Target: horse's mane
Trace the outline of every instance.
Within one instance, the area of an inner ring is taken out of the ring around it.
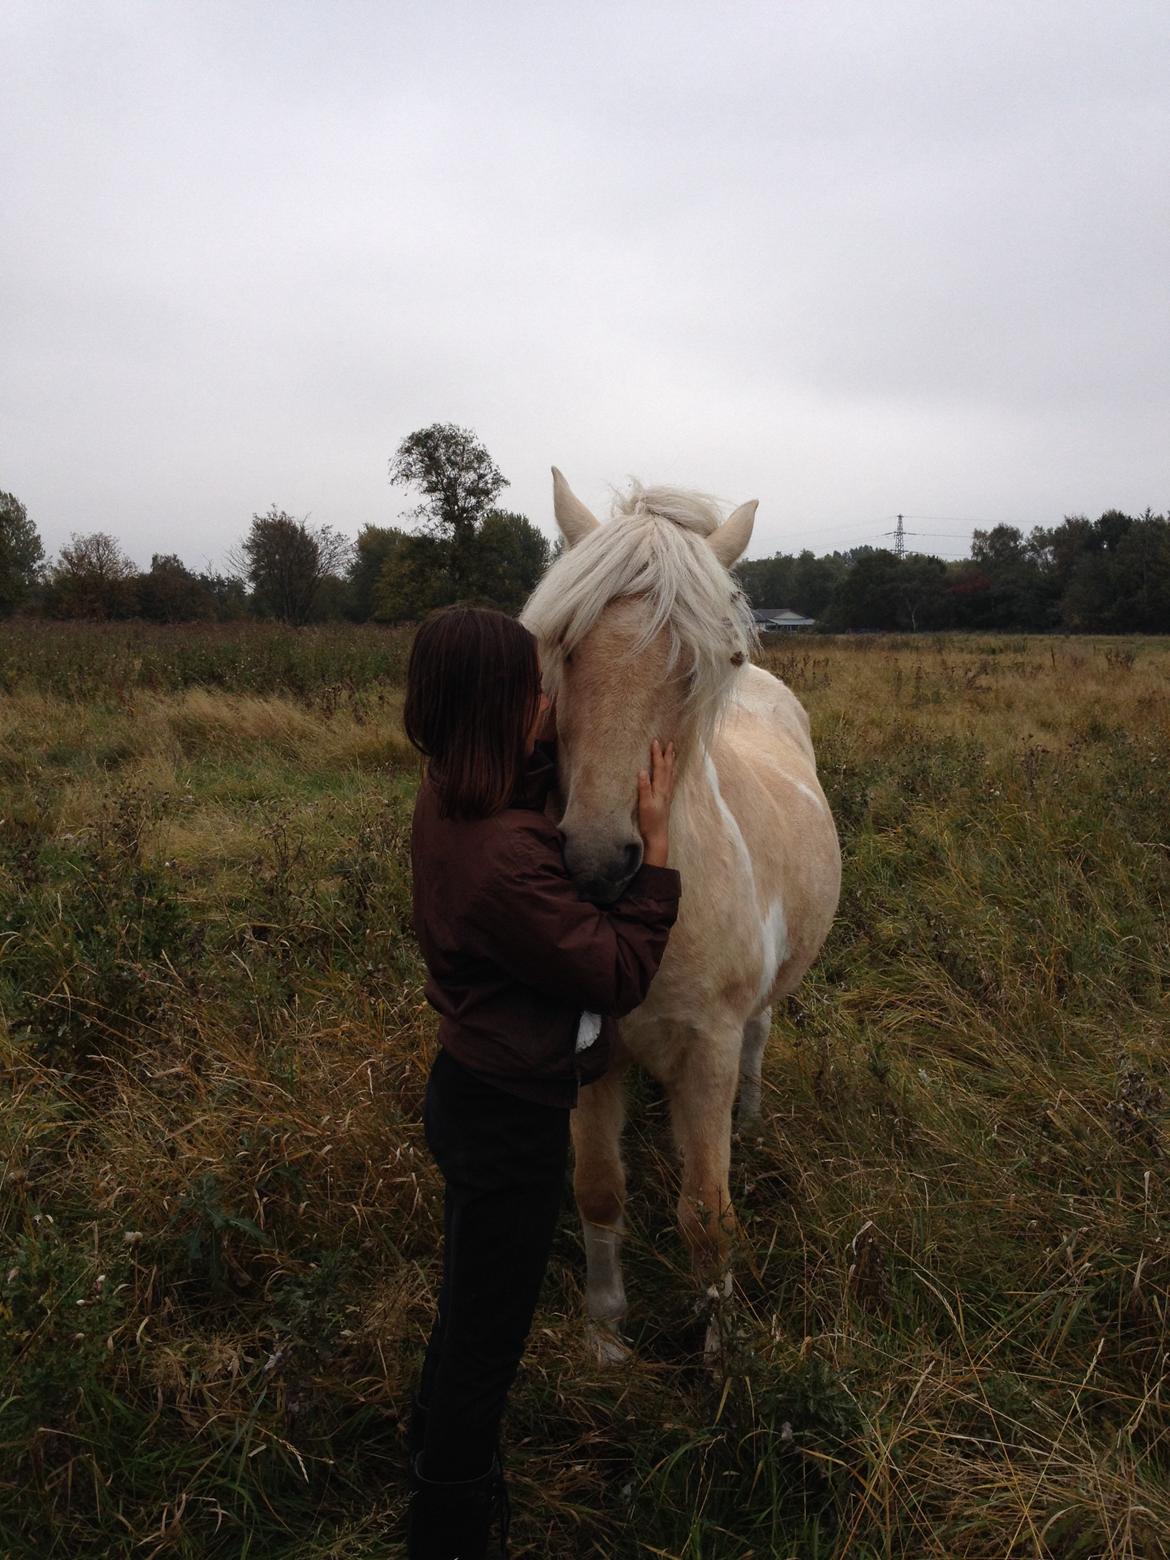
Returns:
[[[664,626],[670,637],[670,667],[682,664],[688,676],[687,701],[701,741],[711,738],[729,681],[758,640],[747,599],[704,540],[724,519],[719,505],[707,495],[666,486],[646,488],[635,480],[625,494],[615,494],[610,522],[596,528],[554,562],[529,598],[520,619],[539,639],[546,688],[554,697],[559,689],[564,656],[590,631],[607,605],[618,598],[640,596],[647,602],[646,625],[634,653],[644,648]]]

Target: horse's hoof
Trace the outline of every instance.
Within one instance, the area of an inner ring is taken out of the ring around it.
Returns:
[[[616,1329],[597,1323],[589,1323],[587,1327],[587,1338],[591,1352],[597,1363],[607,1366],[612,1366],[624,1364],[633,1358],[633,1351],[620,1336]]]
[[[703,1349],[704,1364],[709,1371],[717,1375],[724,1373],[734,1333],[735,1312],[732,1297],[733,1280],[731,1271],[726,1271],[719,1281],[709,1284],[704,1293],[695,1302],[696,1315],[706,1314],[707,1323]]]

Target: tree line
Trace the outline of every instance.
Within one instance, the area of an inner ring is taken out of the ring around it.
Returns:
[[[1170,631],[1170,519],[1147,510],[1137,517],[1111,509],[1096,519],[1069,515],[1056,527],[1034,527],[1027,535],[1007,524],[974,532],[970,557],[952,561],[913,552],[901,558],[891,551],[866,546],[820,556],[808,551],[743,562],[735,570],[754,607],[790,607],[830,631],[991,630],[1160,633]]]
[[[56,618],[145,619],[168,623],[268,618],[297,626],[329,618],[393,623],[415,620],[436,606],[461,601],[517,612],[549,563],[553,550],[545,535],[525,517],[496,503],[508,482],[472,431],[442,423],[415,431],[402,441],[390,462],[390,482],[413,490],[419,500],[409,515],[411,527],[365,525],[355,540],[272,505],[266,513],[253,515],[247,533],[228,552],[225,572],[196,572],[174,554],[153,554],[150,569],[140,570],[108,532],[75,533],[51,563],[45,561],[43,545],[23,503],[11,493],[0,493],[0,616],[19,610]]]
[[[406,526],[366,525],[354,540],[271,505],[229,552],[225,572],[193,572],[174,554],[154,554],[149,570],[140,570],[107,532],[75,534],[51,564],[24,505],[12,494],[0,492],[0,616],[19,610],[60,618],[140,618],[169,623],[261,617],[299,625],[330,618],[392,623],[417,620],[432,608],[458,600],[517,612],[557,551],[526,517],[497,504],[508,482],[473,431],[436,423],[405,437],[388,463],[390,481],[417,496]],[[1128,632],[1170,632],[1170,519],[1148,511],[1136,517],[1112,509],[1095,520],[1069,515],[1057,526],[1023,532],[1006,524],[974,532],[970,558],[955,561],[864,546],[818,556],[810,550],[744,561],[734,571],[754,607],[792,608],[828,631],[990,630]]]

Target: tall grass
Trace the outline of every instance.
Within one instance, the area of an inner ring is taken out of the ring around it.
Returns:
[[[252,622],[167,626],[138,621],[97,625],[84,622],[54,622],[29,618],[10,621],[0,629],[0,692],[39,690],[64,698],[109,700],[139,689],[173,691],[197,685],[254,694],[336,689],[340,694],[403,675],[411,633],[401,628],[333,623],[294,628],[274,623]]]
[[[504,1429],[518,1554],[687,1557],[1148,1557],[1170,1553],[1167,1192],[1170,648],[1156,641],[872,639],[787,643],[763,652],[807,705],[846,857],[842,911],[819,965],[774,1029],[761,1127],[736,1146],[734,1185],[742,1226],[723,1380],[707,1377],[683,1252],[671,1226],[675,1174],[662,1091],[639,1079],[628,1142],[633,1193],[627,1254],[636,1360],[615,1374],[589,1363],[580,1336],[582,1257],[568,1193],[549,1278]],[[434,1298],[441,1189],[422,1142],[418,1113],[434,1035],[410,932],[407,832],[417,770],[398,727],[402,653],[377,677],[385,635],[352,628],[289,640],[293,676],[188,676],[203,631],[157,631],[149,676],[130,673],[123,628],[76,637],[77,668],[12,633],[0,723],[0,1244],[0,1553],[6,1555],[394,1555],[405,1490],[401,1424]]]

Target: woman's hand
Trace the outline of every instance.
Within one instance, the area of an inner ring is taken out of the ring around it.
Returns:
[[[664,751],[657,738],[651,743],[651,768],[640,771],[638,779],[638,825],[644,847],[643,859],[646,864],[660,866],[667,865],[669,838],[669,817],[673,795],[676,756],[673,742],[668,742]]]

